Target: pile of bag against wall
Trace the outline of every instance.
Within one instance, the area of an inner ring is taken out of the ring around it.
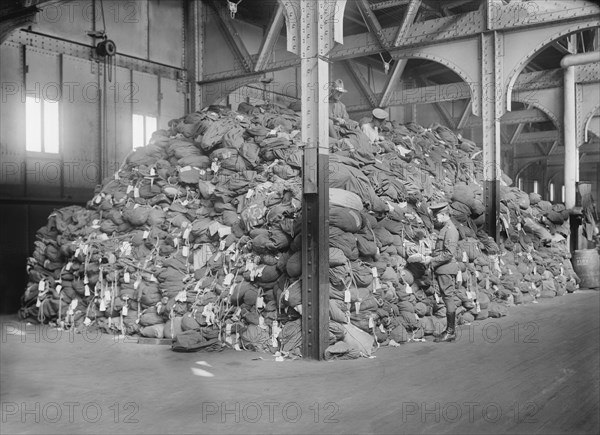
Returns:
[[[169,129],[155,132],[149,144],[132,152],[116,174],[103,182],[85,208],[73,206],[56,210],[38,232],[32,257],[28,261],[29,282],[19,315],[24,319],[58,323],[61,327],[94,328],[131,335],[176,339],[177,348],[214,350],[224,347],[299,354],[301,342],[301,255],[302,153],[299,116],[290,110],[268,105],[241,113],[214,106],[170,122]],[[404,343],[445,328],[445,308],[436,294],[432,273],[419,263],[411,261],[415,253],[431,253],[437,231],[428,214],[427,203],[444,199],[451,203],[451,214],[460,234],[458,290],[459,318],[461,323],[506,315],[508,307],[575,290],[577,278],[568,261],[566,212],[562,205],[554,205],[514,188],[507,176],[501,190],[502,243],[497,244],[483,230],[481,154],[475,145],[439,125],[429,129],[413,124],[390,124],[384,134],[387,140],[374,149],[360,131],[340,129],[340,140],[330,142],[330,347],[327,358],[352,358],[369,353],[374,343]]]

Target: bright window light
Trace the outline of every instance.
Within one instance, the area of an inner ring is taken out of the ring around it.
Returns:
[[[59,153],[59,103],[56,101],[43,100],[33,96],[26,96],[26,150],[33,152]]]
[[[133,141],[132,145],[133,149],[147,145],[152,135],[157,129],[157,119],[156,117],[141,115],[143,114],[133,114],[132,123],[132,137]]]
[[[132,124],[133,138],[132,147],[133,149],[145,146],[144,135],[144,116],[137,114],[133,114]]]
[[[43,112],[44,120],[43,118],[44,130],[44,151],[50,153],[59,153],[59,103],[56,101],[47,101],[45,100],[43,104]]]
[[[26,151],[42,152],[42,107],[41,100],[31,96],[26,96]]]
[[[155,117],[147,116],[145,118],[145,144],[147,144],[152,136],[152,135],[157,129],[157,120]]]
[[[552,203],[554,200],[555,194],[554,189],[555,187],[553,183],[550,183],[549,188],[549,198]]]
[[[537,194],[538,192],[539,194],[539,182],[536,180],[534,180],[533,185],[533,192]]]
[[[524,189],[523,188],[523,180],[520,176],[517,181],[517,185],[520,190]]]
[[[561,202],[563,202],[564,204],[565,198],[565,186],[563,185],[561,189]]]

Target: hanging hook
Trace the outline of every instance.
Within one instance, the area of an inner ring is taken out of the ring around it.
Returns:
[[[231,18],[234,19],[237,12],[237,8],[239,4],[242,0],[236,3],[232,1],[228,0],[228,6],[230,13]]]

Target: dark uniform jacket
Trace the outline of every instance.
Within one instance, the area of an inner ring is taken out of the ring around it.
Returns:
[[[442,274],[457,275],[459,268],[455,258],[457,250],[459,235],[458,231],[453,223],[449,220],[444,226],[440,232],[436,242],[435,248],[432,254],[432,258],[431,265],[435,273],[439,275]]]

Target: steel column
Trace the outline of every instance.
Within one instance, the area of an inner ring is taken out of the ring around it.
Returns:
[[[576,187],[578,159],[578,153],[576,139],[576,118],[575,67],[571,66],[564,69],[564,103],[565,107],[564,114],[564,125],[563,129],[564,133],[565,162],[564,173],[565,199],[565,207],[570,210],[575,206],[576,198]]]
[[[202,87],[198,84],[202,79],[203,67],[204,49],[205,8],[204,4],[199,0],[194,0],[185,3],[185,40],[184,63],[185,68],[189,85],[188,102],[188,111],[193,112],[202,109]]]
[[[328,111],[329,71],[328,58],[330,49],[333,45],[333,18],[335,11],[335,1],[323,1],[299,0],[300,12],[301,95],[301,120],[302,140],[305,145],[303,180],[304,197],[302,215],[302,335],[303,339],[302,356],[313,359],[323,359],[325,350],[329,343],[329,304],[329,226],[328,165],[329,144],[328,133]]]
[[[483,135],[483,152],[485,205],[486,227],[488,233],[498,241],[499,231],[498,221],[499,215],[499,204],[500,196],[499,187],[501,174],[500,161],[501,140],[500,135],[500,119],[503,114],[501,93],[502,63],[503,47],[501,35],[494,31],[481,34],[481,104]]]

